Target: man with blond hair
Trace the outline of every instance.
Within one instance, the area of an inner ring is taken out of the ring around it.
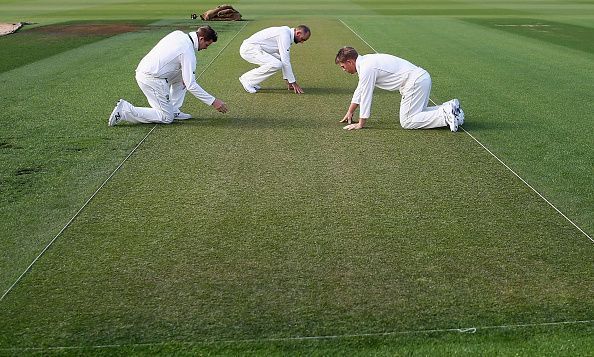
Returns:
[[[442,127],[449,127],[452,132],[457,131],[459,126],[464,123],[464,115],[458,99],[453,99],[438,106],[427,107],[431,88],[431,77],[427,71],[401,58],[386,54],[377,54],[360,55],[353,47],[342,47],[334,60],[345,72],[352,74],[358,73],[359,81],[346,114],[340,122],[348,122],[344,129],[349,130],[362,129],[370,116],[373,92],[375,87],[390,91],[400,91],[402,97],[400,105],[400,124],[405,129],[426,129]],[[353,114],[359,107],[359,119],[358,123],[352,123]]]

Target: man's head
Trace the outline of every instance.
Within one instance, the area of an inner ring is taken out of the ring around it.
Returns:
[[[199,27],[196,32],[198,39],[198,50],[207,49],[212,43],[217,41],[217,32],[208,25],[204,25]]]
[[[335,63],[339,65],[342,69],[348,73],[353,74],[357,72],[356,67],[356,61],[358,57],[358,52],[352,47],[342,47],[338,52],[335,59]]]
[[[304,42],[308,40],[311,34],[311,32],[308,26],[304,25],[298,25],[294,30],[294,41],[296,44]]]

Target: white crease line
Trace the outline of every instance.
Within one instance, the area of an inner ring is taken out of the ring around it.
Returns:
[[[584,235],[594,244],[594,239],[590,236],[581,228],[562,212],[552,203],[533,187],[525,180],[520,176],[504,162],[500,159],[484,145],[469,132],[463,128],[461,129],[467,134],[477,143],[482,147],[498,161],[514,175],[519,179],[542,199],[551,207]]]
[[[567,216],[562,212],[552,203],[520,176],[504,162],[499,158],[468,131],[461,127],[461,129],[473,139],[477,143],[498,161],[514,175],[519,179],[542,199],[551,207],[557,212],[579,231],[585,236],[594,244],[594,239],[580,227],[575,223]],[[366,41],[350,27],[346,23],[339,19],[340,22],[352,32],[360,39],[370,48],[377,53],[377,51]],[[429,99],[434,105],[439,106],[433,99]]]
[[[9,288],[8,288],[0,298],[1,302],[4,298],[24,276],[41,257],[50,247],[57,239],[70,225],[78,216],[89,203],[107,183],[131,156],[153,131],[157,125],[155,125],[136,146],[127,156],[116,168],[104,181],[99,187],[66,224],[57,234],[46,246]]]
[[[57,234],[45,247],[16,280],[3,294],[0,298],[0,302],[4,299],[7,294],[15,287],[30,270],[33,266],[41,257],[53,244],[78,216],[89,203],[116,173],[155,129],[158,124],[155,124],[145,136],[127,156],[116,168],[99,187],[74,215]],[[229,45],[246,26],[247,22],[243,26],[223,48],[219,52],[213,59],[197,77],[199,79]]]
[[[377,53],[379,51],[377,51],[364,39],[350,27],[344,22],[343,23],[342,19],[339,19],[339,21],[361,40],[370,48],[375,52]]]
[[[169,341],[149,343],[127,344],[113,344],[86,346],[64,346],[42,347],[16,348],[0,348],[0,351],[22,352],[29,351],[43,351],[93,349],[101,349],[131,347],[149,347],[162,346],[168,344],[178,344],[188,346],[206,344],[229,344],[252,343],[280,342],[301,341],[332,340],[354,338],[379,337],[390,337],[402,335],[445,333],[455,332],[458,333],[473,333],[484,330],[498,330],[520,328],[557,326],[585,324],[594,324],[594,320],[577,320],[573,321],[563,321],[539,323],[532,323],[501,325],[490,325],[478,327],[432,329],[412,330],[368,333],[333,335],[281,337],[275,338],[223,340],[185,341]]]

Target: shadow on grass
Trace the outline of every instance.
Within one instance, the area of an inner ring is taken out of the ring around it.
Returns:
[[[325,87],[313,87],[311,88],[306,88],[306,94],[319,95],[345,94],[352,95],[355,89],[354,87],[352,88],[347,88]]]
[[[201,126],[223,128],[260,129],[309,129],[332,128],[328,120],[323,120],[296,118],[293,119],[287,118],[278,119],[266,117],[220,117],[218,118],[210,117],[208,118],[197,118],[186,121],[182,124],[192,126]]]
[[[317,129],[326,128],[330,129],[334,128],[341,129],[347,124],[338,122],[340,115],[337,115],[333,121],[328,118],[311,118],[307,119],[301,118],[242,117],[221,115],[217,116],[209,115],[202,118],[198,117],[187,120],[175,121],[170,124],[162,124],[162,126],[187,126],[192,127],[201,126],[223,128],[263,129],[278,128],[282,129],[289,128],[312,128]],[[515,125],[513,123],[490,120],[480,120],[466,119],[463,128],[468,131],[473,132],[490,131],[498,131],[505,132],[513,129]],[[411,130],[402,128],[396,119],[388,118],[379,118],[367,124],[364,130],[369,131],[404,130],[414,132],[437,131],[448,129],[446,127],[440,128]],[[132,124],[124,122],[113,128],[121,128],[141,126],[153,126],[153,123],[145,124]]]
[[[310,87],[304,86],[303,89],[305,93],[302,95],[330,95],[345,94],[352,95],[355,89],[356,88],[347,88],[325,87]],[[275,93],[290,92],[286,87],[282,86],[263,86],[255,95],[270,93]]]
[[[488,131],[508,131],[513,130],[514,124],[505,121],[485,120],[473,120],[471,117],[470,119],[466,118],[464,123],[463,128],[471,132]]]

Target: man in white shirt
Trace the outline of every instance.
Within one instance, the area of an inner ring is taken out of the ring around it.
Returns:
[[[359,81],[346,114],[340,122],[345,122],[349,123],[343,129],[352,130],[363,128],[371,113],[371,106],[374,87],[390,91],[400,91],[402,97],[400,105],[400,124],[405,129],[428,129],[448,126],[452,132],[457,131],[459,126],[464,123],[464,113],[457,98],[437,106],[427,107],[431,88],[431,78],[427,71],[401,58],[386,54],[377,54],[359,55],[353,47],[343,47],[337,54],[335,61],[344,71],[351,74],[358,73]],[[359,122],[352,124],[352,118],[356,108],[359,108]]]
[[[258,65],[260,66],[243,74],[239,79],[244,89],[249,93],[255,93],[261,88],[259,84],[280,70],[282,70],[283,77],[286,81],[288,90],[292,90],[297,94],[301,94],[305,92],[297,83],[293,73],[290,58],[290,48],[293,43],[298,44],[307,41],[311,34],[310,28],[304,25],[300,25],[295,28],[290,28],[287,26],[266,28],[254,34],[243,42],[240,48],[240,54],[242,58],[251,63]]]
[[[204,103],[223,113],[227,112],[226,104],[208,93],[197,84],[195,76],[196,65],[197,61],[195,51],[206,50],[212,43],[217,41],[217,33],[209,26],[201,26],[195,32],[185,33],[181,31],[174,31],[163,38],[156,45],[141,61],[136,70],[136,79],[139,86],[145,95],[151,108],[136,107],[122,99],[118,101],[109,118],[108,125],[113,126],[122,121],[133,123],[158,123],[169,124],[175,119],[179,120],[190,119],[192,115],[180,112],[187,90]]]

